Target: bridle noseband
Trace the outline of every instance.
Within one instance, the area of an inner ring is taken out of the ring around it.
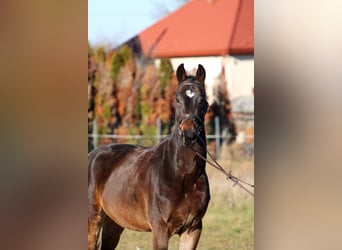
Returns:
[[[185,120],[189,120],[191,119],[194,125],[195,129],[196,135],[199,135],[202,130],[204,126],[204,122],[198,115],[194,114],[186,114],[182,116],[178,125],[179,129],[179,133],[181,134],[182,128],[181,130],[182,125]]]
[[[184,121],[187,120],[191,119],[194,125],[195,129],[196,135],[199,136],[204,127],[204,118],[206,111],[207,113],[208,106],[209,106],[207,101],[205,100],[204,104],[201,105],[200,115],[203,116],[203,120],[199,115],[193,113],[191,114],[186,114],[180,117],[178,124],[179,132],[181,135],[181,127]]]

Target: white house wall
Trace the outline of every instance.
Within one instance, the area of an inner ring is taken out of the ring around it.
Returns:
[[[233,99],[243,96],[249,96],[253,95],[254,83],[254,55],[236,55],[232,56],[228,54],[225,59],[226,78],[228,85],[228,90],[230,94],[230,98]]]

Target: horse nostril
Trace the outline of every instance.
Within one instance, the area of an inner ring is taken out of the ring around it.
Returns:
[[[185,130],[183,133],[185,138],[189,140],[193,140],[192,141],[196,139],[196,134],[194,130]]]
[[[192,145],[194,141],[195,142],[197,137],[196,132],[196,125],[194,119],[191,117],[190,117],[183,120],[180,125],[180,133],[183,137],[183,143],[187,146]]]
[[[191,147],[196,140],[197,138],[195,131],[196,130],[191,129],[189,130],[183,130],[183,144],[186,146]]]

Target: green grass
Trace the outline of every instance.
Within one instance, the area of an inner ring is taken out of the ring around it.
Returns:
[[[253,202],[249,204],[243,204],[236,207],[223,206],[221,207],[209,207],[208,211],[203,221],[204,227],[198,247],[198,249],[208,250],[227,249],[254,249],[254,207]]]
[[[209,206],[208,210],[203,221],[203,231],[197,249],[202,250],[234,249],[249,250],[254,249],[254,206],[252,202],[248,204],[242,204],[237,207],[230,207],[228,205],[217,207]],[[129,249],[134,250],[138,248],[142,250],[152,249],[151,239],[152,235],[151,233],[144,233],[132,231],[126,229],[123,233],[117,249]],[[169,250],[178,249],[179,248],[179,237],[176,235],[169,240]]]

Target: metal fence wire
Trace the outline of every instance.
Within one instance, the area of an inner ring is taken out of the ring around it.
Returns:
[[[158,126],[158,120],[157,122],[157,133],[151,136],[145,135],[129,135],[107,134],[98,134],[96,133],[88,134],[88,152],[95,148],[101,144],[114,143],[126,143],[145,146],[150,146],[158,144],[163,138],[167,137],[167,135],[161,134],[160,126]],[[243,155],[249,158],[254,156],[254,115],[239,115],[233,118],[237,129],[237,133],[236,142],[241,149]],[[220,125],[219,117],[215,117],[215,134],[206,135],[208,141],[212,141],[215,140],[215,153],[216,159],[220,159],[222,144],[229,140],[230,136],[226,131],[221,132],[219,123]],[[93,125],[93,131],[97,131],[96,127],[96,123],[94,120]]]

